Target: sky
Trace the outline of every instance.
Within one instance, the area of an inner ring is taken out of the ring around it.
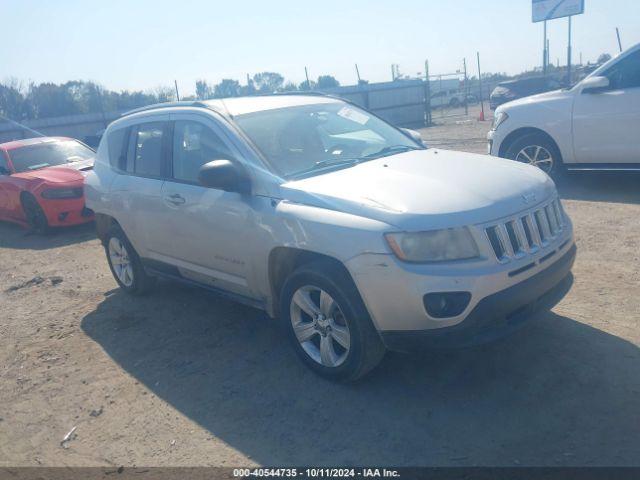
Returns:
[[[101,0],[1,0],[3,45],[0,49],[0,80],[14,78],[24,81],[61,83],[70,80],[93,80],[112,90],[151,90],[160,86],[172,86],[175,79],[183,96],[194,92],[197,78],[216,83],[226,77],[246,82],[246,75],[262,71],[276,71],[297,84],[305,79],[304,66],[308,67],[311,79],[329,73],[345,85],[357,82],[354,64],[358,64],[361,77],[372,82],[391,80],[391,64],[398,64],[402,74],[424,73],[424,63],[428,58],[431,74],[460,71],[465,56],[471,73],[476,74],[476,51],[480,52],[483,72],[503,72],[514,74],[541,64],[544,27],[531,23],[531,0],[407,0],[403,1],[355,0],[244,0],[240,1],[192,0]],[[618,50],[614,27],[619,27],[624,48],[640,42],[640,0],[586,0],[585,14],[573,18],[573,58],[593,61],[602,53],[616,54]],[[567,18],[549,21],[550,59],[566,65]]]

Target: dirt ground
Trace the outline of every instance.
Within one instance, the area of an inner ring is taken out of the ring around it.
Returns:
[[[237,466],[244,465],[548,465],[640,465],[640,249],[640,177],[612,175],[571,176],[560,188],[566,209],[574,221],[578,247],[574,286],[568,296],[555,308],[512,337],[486,347],[411,356],[390,353],[372,375],[356,385],[336,385],[317,378],[298,361],[277,326],[262,313],[203,292],[163,281],[156,292],[144,298],[129,298],[117,289],[92,226],[71,229],[46,237],[28,235],[18,227],[0,223],[0,466],[35,465]],[[484,152],[488,122],[477,122],[475,109],[471,117],[437,118],[441,125],[421,131],[433,147]],[[63,437],[75,427],[69,441],[62,444]]]

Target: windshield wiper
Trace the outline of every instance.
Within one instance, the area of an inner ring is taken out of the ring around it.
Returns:
[[[292,177],[297,178],[313,172],[320,171],[333,167],[340,166],[356,165],[360,161],[355,158],[344,158],[342,159],[328,159],[315,162],[313,166],[307,169],[294,173]]]
[[[51,165],[48,163],[41,163],[43,164],[38,164],[27,167],[30,170],[34,170],[44,168]]]
[[[385,147],[378,151],[367,155],[361,158],[367,160],[380,158],[391,155],[404,152],[416,150],[421,150],[422,148],[406,145],[396,145]]]
[[[415,150],[422,150],[422,148],[405,145],[386,146],[385,147],[376,152],[358,158],[348,157],[350,158],[327,159],[318,161],[311,167],[302,171],[297,172],[292,175],[296,178],[314,172],[337,166],[351,166],[356,165],[362,162],[368,161],[398,153]]]

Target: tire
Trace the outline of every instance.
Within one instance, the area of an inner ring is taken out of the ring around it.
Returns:
[[[110,269],[119,287],[127,293],[133,295],[142,295],[147,293],[152,290],[155,285],[156,279],[147,274],[137,253],[122,230],[119,226],[112,226],[105,239],[104,246],[107,259]]]
[[[286,280],[281,291],[280,306],[281,318],[293,347],[300,358],[311,370],[323,377],[331,380],[346,382],[354,381],[364,376],[380,363],[385,353],[385,348],[371,320],[354,283],[343,269],[324,260],[304,265],[293,272]],[[327,318],[313,317],[300,308],[300,298],[310,298],[314,303],[318,314],[327,313]],[[324,298],[325,293],[333,303],[327,301],[323,306],[320,297]],[[303,343],[297,336],[306,337],[308,333],[309,339]],[[334,365],[330,365],[331,360],[336,360]],[[343,334],[347,329],[347,337]],[[349,349],[344,348],[345,342]]]
[[[449,105],[451,108],[455,108],[459,107],[461,103],[457,97],[455,97],[450,100]]]
[[[554,142],[549,139],[546,135],[539,133],[529,133],[515,139],[509,146],[506,151],[504,156],[509,159],[536,166],[555,179],[561,179],[564,175],[565,171],[560,152]],[[547,157],[551,159],[551,163],[547,162]],[[537,154],[539,159],[535,160]]]
[[[51,230],[46,215],[34,196],[27,193],[28,194],[23,194],[21,199],[25,217],[30,228],[34,232],[43,235],[50,233]]]

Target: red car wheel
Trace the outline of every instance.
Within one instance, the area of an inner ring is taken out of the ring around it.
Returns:
[[[49,230],[49,226],[47,218],[43,210],[34,197],[29,194],[23,194],[22,199],[22,204],[27,222],[32,230],[40,234],[46,234]]]

